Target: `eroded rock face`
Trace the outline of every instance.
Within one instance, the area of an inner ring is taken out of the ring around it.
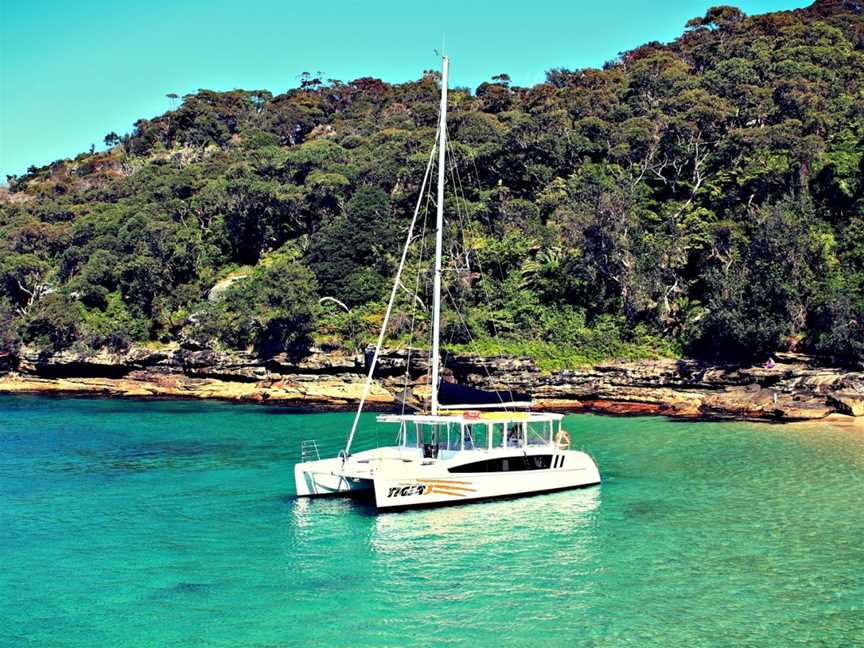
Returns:
[[[858,391],[855,392],[843,391],[836,392],[829,394],[828,401],[838,412],[849,415],[859,417],[864,416],[864,391]]]
[[[593,367],[542,373],[528,359],[456,357],[452,362],[453,374],[468,384],[502,390],[527,391],[546,406],[555,407],[570,401],[580,401],[585,408],[615,413],[660,413],[676,416],[724,416],[759,419],[804,420],[824,417],[834,411],[864,416],[864,373],[815,366],[810,358],[788,354],[772,368],[733,365],[719,366],[692,360],[660,360],[604,363]]]
[[[528,358],[463,356],[447,357],[444,378],[483,388],[532,393],[539,408],[570,410],[590,410],[618,414],[661,414],[673,416],[724,416],[753,419],[798,420],[819,419],[833,412],[864,417],[864,373],[816,366],[809,357],[784,355],[774,367],[718,366],[691,360],[663,360],[603,363],[592,367],[543,372]],[[0,391],[86,393],[114,395],[207,398],[276,402],[331,409],[353,406],[362,396],[371,352],[353,355],[316,348],[299,363],[283,355],[263,360],[250,352],[221,352],[189,344],[153,349],[138,347],[122,352],[66,352],[48,355],[25,347],[14,358],[6,357],[0,365]],[[410,351],[411,373],[405,378],[408,350],[384,351],[367,401],[372,408],[392,408],[404,401],[418,407],[429,399],[428,356],[421,350]]]

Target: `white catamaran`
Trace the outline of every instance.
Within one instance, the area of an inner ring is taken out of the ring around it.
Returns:
[[[304,441],[304,460],[294,466],[297,496],[370,494],[379,510],[386,510],[450,504],[500,497],[509,497],[595,485],[601,481],[595,461],[585,452],[569,449],[570,439],[562,424],[563,414],[529,412],[530,397],[510,392],[489,392],[440,381],[440,334],[443,219],[446,142],[448,59],[444,56],[442,65],[440,114],[436,144],[431,153],[374,354],[369,366],[365,387],[344,449],[335,458],[319,459],[315,441]],[[431,404],[428,414],[390,414],[378,416],[378,421],[398,426],[395,445],[351,453],[351,448],[383,344],[432,165],[436,148],[438,155],[431,365]]]

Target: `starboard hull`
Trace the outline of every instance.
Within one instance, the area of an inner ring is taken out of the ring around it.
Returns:
[[[415,475],[406,474],[390,477],[377,474],[373,480],[376,506],[380,511],[450,505],[493,499],[519,497],[596,485],[601,481],[597,466],[589,455],[576,451],[561,452],[568,467],[491,473],[451,473],[445,469],[437,471],[420,471]]]
[[[565,491],[574,490],[599,486],[601,482],[597,482],[551,488],[508,494],[485,496],[448,500],[379,506],[376,505],[376,510],[380,513],[388,513],[431,508],[439,508],[469,504],[534,497]]]

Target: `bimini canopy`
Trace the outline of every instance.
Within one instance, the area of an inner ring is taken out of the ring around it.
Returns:
[[[439,407],[443,409],[479,409],[484,408],[489,409],[498,408],[531,407],[531,398],[528,394],[508,391],[486,391],[471,387],[452,383],[441,383],[438,392]]]

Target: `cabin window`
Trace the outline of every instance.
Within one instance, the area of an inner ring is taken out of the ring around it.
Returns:
[[[441,448],[448,448],[448,434],[449,436],[449,447],[455,447],[458,443],[459,435],[457,426],[455,433],[445,424],[415,423],[413,434],[408,434],[406,429],[405,440],[405,446],[421,447],[425,445],[437,445]]]
[[[453,424],[453,426],[448,425],[449,447],[450,450],[461,450],[462,446],[461,427],[462,426]]]
[[[506,443],[507,447],[522,447],[524,436],[524,426],[520,423],[505,423],[506,435]]]
[[[491,443],[490,447],[504,447],[505,441],[505,436],[504,432],[505,424],[501,423],[489,423],[489,439]]]
[[[459,448],[460,440],[460,426],[449,423],[437,425],[437,443],[441,449],[447,449],[454,450]]]
[[[439,431],[438,440],[439,447],[442,449],[449,449],[458,443],[458,434],[454,435],[449,425],[440,427]]]
[[[528,445],[547,445],[546,435],[547,427],[547,422],[530,422],[526,424]]]
[[[553,455],[520,456],[516,457],[490,459],[473,462],[450,468],[448,472],[455,473],[511,472],[516,471],[547,469],[552,465]]]
[[[483,449],[487,448],[488,438],[488,430],[486,425],[477,423],[466,424],[464,430],[464,444],[463,449],[467,450],[476,449]]]

